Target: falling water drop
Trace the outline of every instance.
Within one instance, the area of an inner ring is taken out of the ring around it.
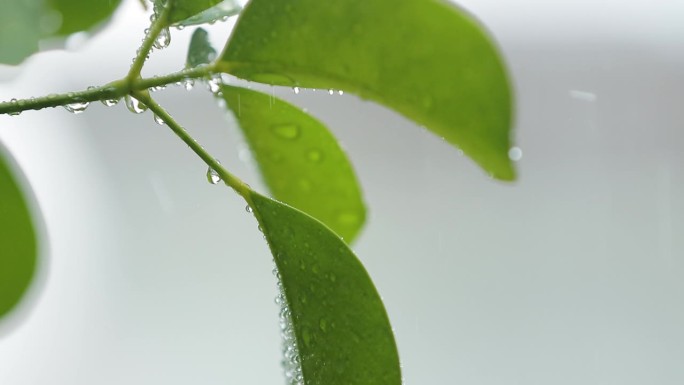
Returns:
[[[169,45],[171,41],[171,36],[170,32],[168,28],[165,28],[160,31],[158,36],[153,44],[154,48],[159,49],[163,49],[169,46]]]
[[[89,102],[75,102],[63,106],[68,111],[74,114],[78,114],[82,113],[86,110],[89,105]]]
[[[144,112],[147,111],[148,107],[137,99],[129,95],[128,94],[125,98],[125,104],[128,110],[133,113],[135,114],[139,114]]]

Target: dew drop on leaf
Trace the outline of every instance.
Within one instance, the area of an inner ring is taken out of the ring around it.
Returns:
[[[89,105],[89,102],[74,102],[76,103],[71,103],[64,106],[65,109],[70,112],[74,114],[78,114],[82,113],[86,110]]]
[[[307,154],[307,159],[312,162],[317,163],[321,162],[323,159],[323,154],[321,151],[317,150],[313,149],[315,150],[310,150]]]
[[[297,139],[300,135],[300,129],[298,125],[292,124],[283,124],[279,125],[275,125],[271,128],[273,133],[278,137],[282,139],[292,140]]]
[[[148,107],[144,104],[134,97],[127,95],[125,98],[125,104],[128,110],[133,113],[135,114],[139,114],[144,112],[147,111]]]

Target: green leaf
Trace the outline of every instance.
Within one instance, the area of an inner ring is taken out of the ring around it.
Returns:
[[[38,51],[38,43],[42,35],[42,33],[39,27],[38,20],[43,11],[41,1],[9,0],[0,0],[0,63],[12,65],[20,64],[25,58]]]
[[[427,128],[460,148],[495,178],[513,180],[516,174],[509,159],[512,96],[507,75],[500,56],[492,41],[479,25],[462,11],[443,0],[252,0],[244,9],[218,64],[219,69],[244,79],[278,85],[345,90],[386,105]]]
[[[18,304],[32,280],[36,268],[37,254],[37,241],[32,219],[25,196],[20,188],[15,175],[17,169],[0,143],[0,318],[4,317]]]
[[[197,28],[193,33],[190,44],[186,61],[186,68],[192,68],[209,63],[216,58],[216,51],[210,44],[208,32],[202,28]]]
[[[237,87],[223,86],[221,90],[227,105],[233,112],[254,154],[264,179],[275,198],[301,210],[321,221],[350,243],[357,235],[365,220],[365,209],[359,185],[350,162],[334,137],[323,124],[300,109],[280,99],[259,92]]]
[[[176,23],[176,25],[189,26],[215,22],[215,21],[236,15],[241,11],[242,7],[236,0],[224,0],[218,4],[194,16]]]
[[[222,0],[156,0],[156,4],[160,4],[167,1],[171,3],[173,8],[172,9],[168,21],[169,25],[175,24],[194,16],[222,2]]]
[[[71,34],[76,32],[89,30],[109,19],[122,0],[47,0],[46,4],[55,11],[57,12],[62,21],[61,25],[54,35],[62,36]]]
[[[39,50],[39,41],[43,38],[68,35],[75,32],[91,30],[109,18],[122,0],[0,0],[0,63],[18,65],[26,58]]]
[[[382,302],[368,274],[357,258],[343,241],[321,223],[300,211],[251,191],[251,204],[272,252],[279,274],[286,307],[284,314],[290,321],[299,355],[304,382],[308,385],[340,385],[359,384],[398,385],[402,383],[398,355],[391,327]]]

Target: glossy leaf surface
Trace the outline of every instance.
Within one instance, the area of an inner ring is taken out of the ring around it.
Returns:
[[[214,60],[216,56],[216,51],[210,44],[208,32],[202,28],[198,28],[193,32],[186,60],[186,68],[192,68],[200,65],[207,64]]]
[[[47,0],[47,5],[59,14],[54,15],[62,19],[60,27],[54,34],[62,36],[81,31],[87,31],[110,18],[113,13],[120,4],[121,0]]]
[[[28,287],[34,275],[36,267],[37,254],[36,233],[26,200],[18,183],[13,169],[4,149],[0,144],[0,318],[6,315],[18,304]]]
[[[345,90],[386,105],[427,128],[461,149],[494,177],[505,180],[514,179],[515,174],[509,159],[512,96],[503,63],[492,41],[478,24],[458,8],[443,0],[338,0],[332,1],[310,0],[252,0],[245,8],[221,57],[219,69],[245,79],[276,85]]]
[[[177,25],[187,26],[196,25],[214,22],[224,18],[236,15],[241,11],[242,7],[237,0],[224,0],[216,5],[196,15],[184,20],[178,22]]]
[[[208,9],[213,7],[221,2],[223,0],[165,0],[171,3],[173,7],[169,16],[168,24],[175,24],[199,14]],[[156,0],[158,4],[161,0]]]
[[[228,107],[232,110],[251,149],[264,179],[274,198],[295,207],[320,220],[348,242],[353,240],[363,225],[366,213],[358,183],[349,160],[334,137],[322,123],[300,109],[280,99],[255,91],[237,87],[223,86],[222,93]]]
[[[360,384],[401,385],[401,377],[398,355],[391,327],[382,302],[368,274],[357,258],[343,241],[322,224],[304,213],[258,194],[251,193],[251,203],[275,259],[293,328],[304,380],[307,385],[339,385]]]

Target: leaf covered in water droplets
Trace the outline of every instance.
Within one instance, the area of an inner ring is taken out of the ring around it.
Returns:
[[[275,198],[303,211],[324,223],[349,243],[354,239],[364,223],[366,213],[359,185],[350,162],[334,137],[322,123],[300,109],[282,100],[256,91],[230,86],[222,86],[222,95],[228,107],[232,110],[251,149],[265,181]]]
[[[381,103],[397,111],[459,147],[493,177],[505,180],[514,179],[515,173],[507,154],[511,144],[510,138],[512,97],[507,75],[500,56],[490,38],[474,20],[456,7],[443,0],[306,0],[290,1],[252,0],[245,7],[218,64],[220,70],[248,80],[278,85],[344,90]]]
[[[37,243],[33,222],[26,199],[18,183],[15,173],[16,170],[0,143],[0,318],[6,316],[20,301],[32,280],[36,268],[37,254]]]
[[[401,385],[401,378],[398,354],[391,327],[383,304],[368,274],[358,259],[344,242],[320,222],[297,210],[251,191],[251,204],[275,259],[285,302],[283,306],[292,324],[287,326],[294,337],[298,357],[290,357],[301,364],[301,374],[306,385],[335,385],[366,384]]]

